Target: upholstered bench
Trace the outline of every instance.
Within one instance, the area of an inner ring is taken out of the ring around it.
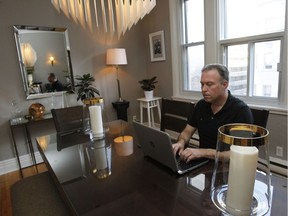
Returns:
[[[11,188],[12,210],[14,216],[62,216],[71,215],[63,200],[62,200],[58,191],[53,181],[48,172],[46,172],[33,176],[27,177],[15,183]]]

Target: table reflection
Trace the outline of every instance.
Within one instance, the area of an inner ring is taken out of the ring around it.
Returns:
[[[106,144],[106,140],[105,139],[97,141],[89,142],[86,147],[86,151],[91,170],[94,175],[101,179],[108,178],[111,174],[111,146],[110,144]]]
[[[86,177],[86,171],[84,159],[84,155],[83,146],[80,144],[73,145],[66,148],[61,149],[61,151],[58,151],[57,147],[57,143],[50,143],[46,149],[45,153],[48,159],[49,157],[49,162],[50,166],[52,166],[55,174],[60,183],[64,183],[70,181],[74,181],[78,179],[81,179]]]
[[[145,157],[141,149],[138,145],[137,139],[134,139],[133,146],[134,150],[132,154],[124,157],[117,154],[113,140],[121,134],[131,134],[134,138],[135,133],[132,126],[127,123],[122,126],[119,121],[107,123],[109,130],[103,140],[99,142],[91,142],[87,137],[81,135],[73,137],[58,137],[58,141],[56,134],[51,134],[48,146],[45,151],[40,151],[44,160],[50,169],[49,170],[54,178],[56,184],[64,200],[68,203],[72,213],[76,215],[155,215],[160,216],[221,215],[221,213],[213,203],[210,197],[211,182],[214,164],[213,160],[201,167],[183,175],[177,175],[161,164],[148,157]],[[282,205],[287,203],[287,196],[285,192],[287,187],[287,183],[285,179],[272,175],[273,197],[271,215],[284,215],[287,210],[287,205]],[[81,138],[85,141],[86,137],[89,140],[79,145]],[[107,178],[99,178],[97,175],[104,172],[103,176]],[[73,171],[69,178],[69,171]]]

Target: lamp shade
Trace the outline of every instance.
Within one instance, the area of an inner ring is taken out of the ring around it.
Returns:
[[[126,65],[127,63],[126,50],[123,48],[116,48],[112,49],[107,49],[106,62],[107,65]]]
[[[35,51],[31,45],[30,43],[22,43],[21,46],[21,50],[24,63],[25,66],[28,67],[33,67],[37,59],[37,55]]]

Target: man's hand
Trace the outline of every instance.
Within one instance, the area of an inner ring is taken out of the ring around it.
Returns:
[[[211,149],[195,148],[186,148],[185,150],[181,151],[181,153],[179,155],[182,161],[188,162],[194,159],[204,158],[213,159],[213,160],[215,159],[216,151],[215,149]],[[221,153],[220,157],[227,160],[228,157],[229,159],[229,151],[228,151]]]
[[[176,156],[177,153],[180,157],[180,155],[184,149],[184,145],[178,142],[172,145],[174,155]]]
[[[191,148],[187,148],[184,150],[180,152],[182,153],[179,153],[179,155],[181,159],[182,160],[186,162],[186,163],[194,159],[203,158],[201,157],[206,157],[206,149]]]

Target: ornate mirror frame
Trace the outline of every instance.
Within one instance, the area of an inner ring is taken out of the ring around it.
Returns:
[[[13,25],[18,57],[26,99],[35,99],[53,96],[54,95],[60,95],[68,91],[74,91],[74,80],[71,60],[70,45],[69,46],[68,32],[67,28],[43,27],[35,26]],[[48,80],[48,77],[51,73],[55,74],[58,81],[62,83],[63,89],[58,91],[51,88],[51,84]]]

